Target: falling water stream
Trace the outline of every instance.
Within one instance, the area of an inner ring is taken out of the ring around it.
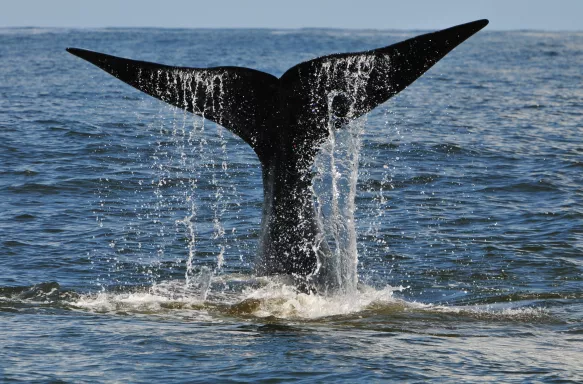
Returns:
[[[338,292],[352,294],[356,293],[358,279],[357,270],[358,257],[357,248],[357,238],[355,218],[355,202],[357,187],[362,133],[366,123],[366,116],[354,120],[342,121],[342,117],[354,115],[357,107],[357,101],[354,95],[359,95],[359,90],[366,87],[369,75],[379,57],[371,56],[335,58],[324,64],[317,78],[321,81],[333,82],[336,78],[345,79],[344,91],[334,89],[333,83],[326,87],[332,90],[327,96],[328,112],[328,137],[321,146],[313,167],[314,171],[314,182],[313,191],[320,225],[323,229],[327,241],[333,254],[321,262],[326,264],[326,270],[331,271],[333,280]],[[342,116],[335,116],[335,102],[342,100]],[[359,70],[347,70],[355,67]]]

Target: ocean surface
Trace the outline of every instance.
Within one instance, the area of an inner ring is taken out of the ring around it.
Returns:
[[[260,228],[262,196],[260,165],[253,151],[238,137],[211,122],[166,105],[126,85],[97,68],[65,52],[65,47],[79,47],[140,60],[195,67],[234,65],[258,69],[279,76],[299,62],[330,53],[359,51],[388,45],[425,31],[327,30],[45,29],[0,29],[0,381],[5,382],[363,382],[583,382],[583,38],[583,33],[501,32],[484,30],[463,43],[406,90],[364,117],[355,198],[359,289],[354,294],[322,296],[300,293],[274,279],[255,277],[253,268]]]

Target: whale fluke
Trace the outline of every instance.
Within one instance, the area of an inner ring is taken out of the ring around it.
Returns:
[[[407,87],[458,45],[487,25],[489,20],[480,20],[419,36],[382,48],[362,52],[334,54],[318,58],[298,64],[285,72],[280,79],[284,88],[293,89],[296,96],[304,97],[297,101],[303,105],[316,101],[320,111],[326,111],[326,95],[333,91],[341,91],[353,100],[355,104],[347,118],[355,118],[370,111]],[[308,83],[305,80],[319,75],[323,67],[332,65],[339,63],[339,70],[332,74],[328,81],[319,81],[318,84]],[[352,81],[355,71],[370,71],[367,81],[356,87]]]
[[[316,220],[312,194],[310,168],[321,144],[328,136],[331,128],[340,128],[349,121],[365,114],[406,88],[454,48],[487,25],[488,20],[479,20],[439,31],[418,36],[386,47],[362,52],[334,54],[321,57],[295,65],[278,78],[270,74],[252,69],[239,67],[190,68],[171,66],[127,59],[77,48],[67,48],[67,51],[95,65],[130,85],[156,98],[220,124],[240,137],[252,147],[260,159],[263,169],[264,199],[261,244],[256,268],[259,274],[286,274],[298,279],[317,281],[327,271],[322,259],[329,256],[329,250]]]
[[[194,68],[176,67],[141,61],[132,60],[76,48],[67,48],[68,52],[88,61],[137,89],[170,104],[220,124],[239,136],[256,150],[265,131],[262,126],[266,120],[268,111],[277,87],[277,78],[269,74],[252,69],[236,67]]]

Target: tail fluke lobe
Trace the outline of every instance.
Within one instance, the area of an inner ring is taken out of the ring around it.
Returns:
[[[314,125],[311,129],[315,129],[319,134],[326,135],[330,116],[340,122],[356,118],[370,111],[407,87],[458,45],[487,25],[488,20],[479,20],[473,22],[412,38],[387,47],[361,52],[329,55],[301,63],[289,69],[280,79],[283,88],[288,89],[290,101],[287,103],[296,106],[296,114],[298,121],[311,120]]]
[[[198,68],[176,67],[142,61],[132,60],[77,48],[67,48],[67,51],[93,64],[135,88],[170,104],[206,118],[223,126],[238,135],[257,151],[261,151],[260,144],[268,140],[263,137],[266,133],[264,123],[273,111],[278,79],[264,72],[246,68],[232,67]]]

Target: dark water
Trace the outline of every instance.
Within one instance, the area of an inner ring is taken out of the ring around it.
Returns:
[[[228,131],[154,101],[64,51],[65,46],[81,47],[132,58],[188,66],[235,65],[256,68],[279,76],[297,62],[332,52],[356,51],[388,45],[418,32],[315,30],[175,30],[141,29],[70,30],[0,29],[0,376],[6,382],[71,382],[348,381],[581,382],[583,376],[583,33],[481,32],[459,47],[404,92],[368,116],[363,137],[356,205],[360,291],[348,297],[323,297],[301,294],[272,280],[254,278],[252,270],[259,228],[262,193],[259,164],[251,149]]]

